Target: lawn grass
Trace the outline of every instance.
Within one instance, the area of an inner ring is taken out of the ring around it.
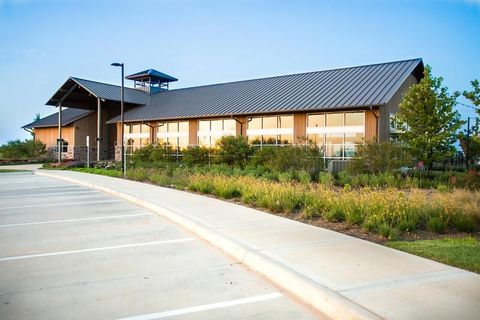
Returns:
[[[395,241],[387,242],[386,245],[393,248],[416,255],[441,262],[449,265],[479,273],[480,273],[480,241],[472,237],[454,237],[456,238],[446,237],[446,238],[431,240],[403,241]]]
[[[71,168],[68,170],[80,172],[87,173],[102,175],[113,177],[121,177],[123,176],[122,171],[118,170],[107,169],[99,168]]]
[[[20,172],[28,172],[28,170],[24,170],[10,169],[0,169],[0,173],[5,173]]]

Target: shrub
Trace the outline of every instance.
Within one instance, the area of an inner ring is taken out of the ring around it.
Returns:
[[[311,181],[311,175],[306,171],[302,169],[296,173],[297,179],[300,183],[305,184],[309,184]]]
[[[169,160],[168,154],[171,154],[172,152],[171,148],[159,145],[160,144],[151,144],[153,145],[148,145],[135,150],[133,154],[130,159],[135,167],[140,167],[138,166],[147,167],[157,166],[160,164]]]
[[[281,172],[277,174],[277,177],[278,181],[283,182],[292,182],[294,179],[294,173],[291,171],[284,171],[286,172]]]
[[[288,147],[263,147],[255,152],[252,163],[254,165],[260,165],[266,168],[272,172],[282,172],[291,171],[295,172],[303,170],[309,174],[311,178],[315,179],[319,173],[323,171],[323,160],[319,154],[319,149],[315,146],[290,146]]]
[[[345,214],[343,208],[339,205],[333,205],[329,210],[324,213],[324,217],[327,221],[334,222],[341,222],[345,220]]]
[[[476,224],[474,218],[471,216],[463,214],[457,214],[453,216],[452,221],[453,219],[453,224],[458,231],[463,232],[468,232],[470,233],[475,231],[476,229]]]
[[[146,181],[149,176],[149,172],[144,168],[133,168],[129,170],[127,170],[126,175],[129,179],[137,181]]]
[[[325,172],[321,172],[318,176],[318,182],[323,185],[329,187],[333,186],[335,181],[334,176],[330,173]]]
[[[185,149],[182,153],[183,157],[182,158],[183,163],[184,163],[189,166],[191,166],[204,165],[209,163],[210,157],[209,153],[210,153],[209,149],[204,147],[199,146],[196,146]]]
[[[30,140],[26,140],[22,141],[18,139],[19,140],[10,140],[5,144],[0,146],[0,159],[14,160],[19,159],[33,159],[38,160],[46,157],[47,154],[46,147],[42,142],[38,141]]]
[[[253,151],[252,147],[248,143],[247,139],[242,136],[223,136],[217,143],[216,158],[217,162],[226,164],[231,165],[237,165],[241,167],[245,167]]]
[[[385,172],[391,172],[398,169],[403,166],[411,164],[410,163],[407,150],[399,144],[391,142],[379,143],[369,141],[358,147],[356,158],[351,162],[347,168],[348,172],[353,174],[364,173],[368,173],[379,174]]]
[[[427,227],[430,231],[438,233],[442,233],[446,230],[447,226],[447,225],[446,221],[439,216],[432,216],[428,218],[427,223]]]
[[[408,217],[405,218],[399,221],[398,226],[399,231],[402,233],[410,232],[414,232],[417,228],[417,224],[418,222],[416,219]]]
[[[363,214],[362,208],[360,206],[353,204],[349,204],[351,205],[345,206],[345,220],[348,224],[353,225],[360,225],[362,224],[364,219]]]
[[[381,223],[378,227],[378,232],[384,237],[390,240],[395,240],[398,236],[399,233],[397,229],[393,227],[386,223]]]

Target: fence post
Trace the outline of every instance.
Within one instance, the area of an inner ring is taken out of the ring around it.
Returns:
[[[90,149],[89,140],[89,136],[86,136],[86,140],[87,154],[87,168],[91,167],[90,166]]]

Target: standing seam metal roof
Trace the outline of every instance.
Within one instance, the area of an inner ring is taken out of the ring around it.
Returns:
[[[121,93],[121,88],[120,86],[104,83],[83,79],[79,78],[71,77],[71,79],[83,87],[92,94],[97,97],[101,99],[116,101],[120,101]],[[136,89],[125,87],[124,95],[126,103],[130,103],[134,104],[143,105],[147,104],[149,96],[146,92]]]
[[[93,111],[80,109],[69,108],[62,110],[62,127],[70,124],[77,120],[78,120],[94,112]],[[45,127],[53,127],[58,126],[58,112],[50,115],[33,122],[22,127],[23,128],[27,129]]]
[[[387,104],[393,95],[410,74],[414,73],[417,68],[423,68],[422,58],[369,65],[320,71],[250,80],[163,91],[151,96],[144,106],[137,107],[125,113],[125,121],[141,121],[224,116],[265,113],[332,110],[333,109],[351,109],[374,106],[379,106]],[[110,120],[109,123],[119,122],[119,116]]]

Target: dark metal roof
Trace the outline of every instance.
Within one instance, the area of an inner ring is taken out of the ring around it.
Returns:
[[[68,125],[94,112],[93,111],[80,109],[67,108],[67,109],[62,110],[62,126]],[[27,129],[45,127],[53,127],[58,126],[58,112],[55,113],[28,124],[22,127],[23,128]]]
[[[56,107],[64,95],[68,93],[67,97],[62,104],[67,107],[86,108],[96,108],[96,98],[118,102],[121,100],[121,87],[115,85],[73,77],[70,77],[60,88],[46,104]],[[128,103],[138,105],[144,105],[147,103],[149,95],[145,92],[141,90],[125,87],[125,102]],[[88,97],[88,92],[92,96]],[[73,91],[69,92],[71,88]]]
[[[171,82],[177,81],[178,79],[166,74],[153,69],[149,69],[124,77],[127,79],[134,80],[138,80],[144,78],[150,78],[154,80],[158,80],[162,83]]]
[[[125,113],[125,121],[141,121],[240,115],[250,114],[330,110],[337,109],[350,109],[386,105],[410,74],[420,79],[423,73],[423,63],[421,58],[408,60],[306,73],[242,81],[164,91],[151,96],[147,105],[134,108]],[[120,121],[118,116],[107,122],[114,123]]]
[[[116,101],[121,101],[121,88],[120,86],[103,83],[89,80],[72,77],[72,79],[94,95],[98,98],[107,100]],[[124,96],[126,103],[130,103],[142,105],[146,104],[148,100],[148,94],[141,90],[125,87]]]

